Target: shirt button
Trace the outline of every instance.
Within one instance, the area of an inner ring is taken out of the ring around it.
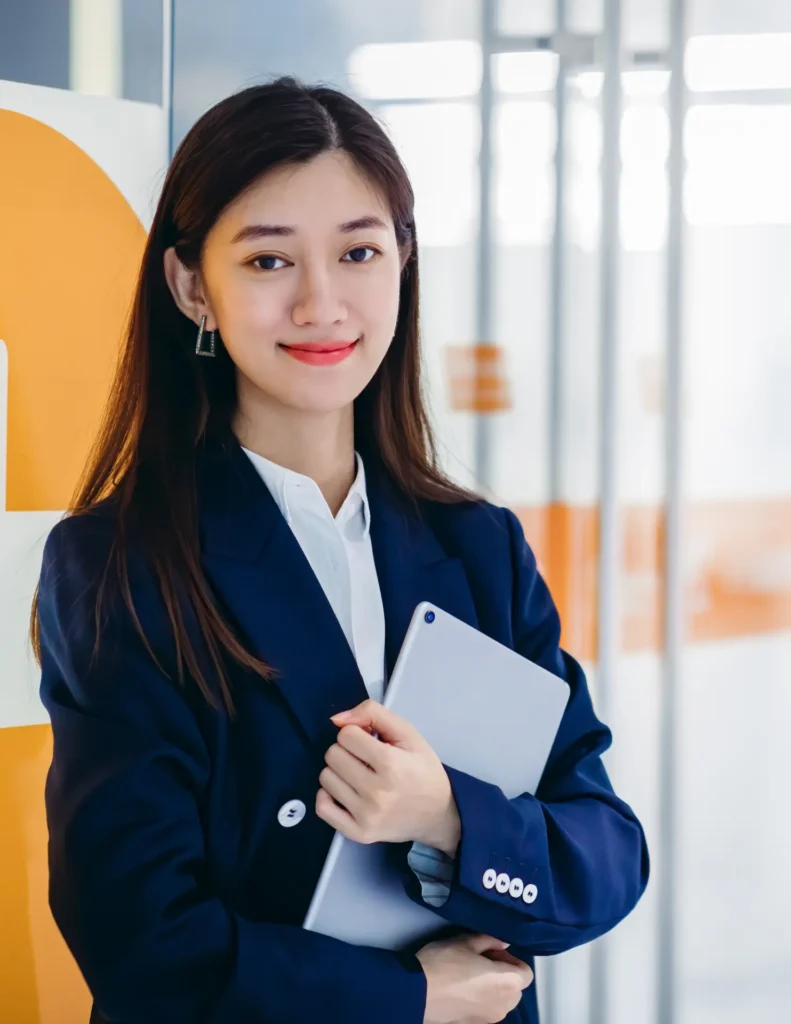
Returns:
[[[496,871],[490,868],[483,874],[483,885],[485,889],[490,890],[494,888],[496,883],[497,875]]]
[[[295,799],[284,804],[278,812],[278,821],[280,825],[286,828],[292,827],[300,823],[306,815],[306,806],[301,800]]]
[[[509,890],[510,896],[517,899],[523,895],[524,885],[522,878],[514,878],[511,882]]]
[[[531,883],[525,886],[522,896],[523,901],[527,904],[531,904],[536,900],[538,893],[537,886]]]
[[[509,891],[511,881],[510,876],[506,873],[502,873],[497,876],[495,886],[498,893],[504,894]]]

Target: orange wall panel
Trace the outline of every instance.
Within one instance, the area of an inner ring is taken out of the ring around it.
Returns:
[[[8,110],[0,110],[0,136],[4,158],[0,162],[0,336],[8,348],[8,394],[7,511],[61,510],[68,505],[98,427],[116,361],[146,236],[141,222],[117,187],[97,164],[64,135],[36,119]],[[90,1014],[90,997],[79,972],[57,930],[48,907],[47,838],[43,796],[45,778],[51,755],[51,731],[48,726],[4,728],[0,719],[0,1022],[10,1024],[85,1024]],[[3,679],[3,686],[21,685],[17,679]]]
[[[52,744],[51,730],[47,725],[22,728],[0,729],[0,821],[2,825],[0,848],[0,1018],[6,1024],[86,1024],[90,1014],[90,997],[78,969],[62,939],[50,914],[48,902],[47,836],[43,796],[45,779],[51,758]]]
[[[686,507],[684,522],[685,565],[689,568],[686,583],[686,639],[690,642],[751,635],[791,629],[791,498],[760,501],[695,503]],[[591,507],[573,507],[560,505],[515,508],[559,608],[563,627],[562,643],[574,656],[594,662],[596,655],[596,637],[598,554],[598,509]],[[664,516],[661,507],[633,506],[622,509],[622,564],[621,593],[622,647],[623,651],[661,650],[663,633]]]

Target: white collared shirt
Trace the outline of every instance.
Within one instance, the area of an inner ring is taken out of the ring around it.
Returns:
[[[356,660],[369,696],[376,701],[382,702],[385,686],[385,619],[381,593],[370,536],[370,513],[363,462],[356,453],[357,472],[353,485],[335,518],[315,480],[283,467],[243,447],[246,454],[269,490],[300,545],[337,618]],[[441,852],[414,842],[408,856],[408,863],[420,882],[424,901],[437,908],[448,899],[454,861]]]
[[[269,490],[300,545],[337,618],[355,658],[370,698],[381,702],[384,694],[385,666],[385,619],[380,587],[370,537],[370,514],[363,461],[356,455],[357,473],[353,484],[336,517],[332,513],[318,485],[313,479],[278,465],[247,449],[243,449]]]

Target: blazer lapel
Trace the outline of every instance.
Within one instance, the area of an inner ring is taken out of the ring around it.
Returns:
[[[277,686],[310,742],[321,756],[334,741],[338,731],[329,716],[365,701],[367,693],[354,656],[341,627],[296,538],[268,490],[237,442],[230,441],[209,448],[199,461],[198,492],[203,566],[216,594],[258,657],[278,673],[272,685]]]
[[[447,555],[430,523],[392,491],[382,474],[367,470],[368,494],[371,511],[371,538],[384,606],[386,625],[386,660],[388,677],[392,672],[416,605],[424,601],[432,602],[445,611],[477,628],[478,620],[467,577],[460,559]]]
[[[217,597],[259,658],[276,670],[276,684],[306,736],[321,756],[335,740],[337,731],[329,716],[359,704],[369,697],[354,656],[341,627],[296,538],[268,490],[237,442],[233,440],[208,446],[198,463],[199,516],[203,565]],[[371,539],[385,614],[385,652],[388,677],[392,671],[416,605],[427,600],[477,629],[478,619],[462,561],[446,552],[429,522],[395,493],[381,472],[365,465],[371,516]]]

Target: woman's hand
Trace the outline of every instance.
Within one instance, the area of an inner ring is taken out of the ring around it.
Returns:
[[[460,839],[460,821],[447,774],[437,755],[412,725],[374,701],[368,699],[356,708],[333,717],[332,722],[341,727],[336,743],[326,752],[326,766],[319,778],[321,786],[316,799],[316,815],[349,838],[359,843],[418,841],[454,856]]]
[[[416,953],[427,979],[427,1001],[423,1024],[492,1024],[503,1020],[519,1003],[523,992],[533,981],[533,972],[529,966],[506,952],[507,944],[490,936],[473,935],[430,943]]]

